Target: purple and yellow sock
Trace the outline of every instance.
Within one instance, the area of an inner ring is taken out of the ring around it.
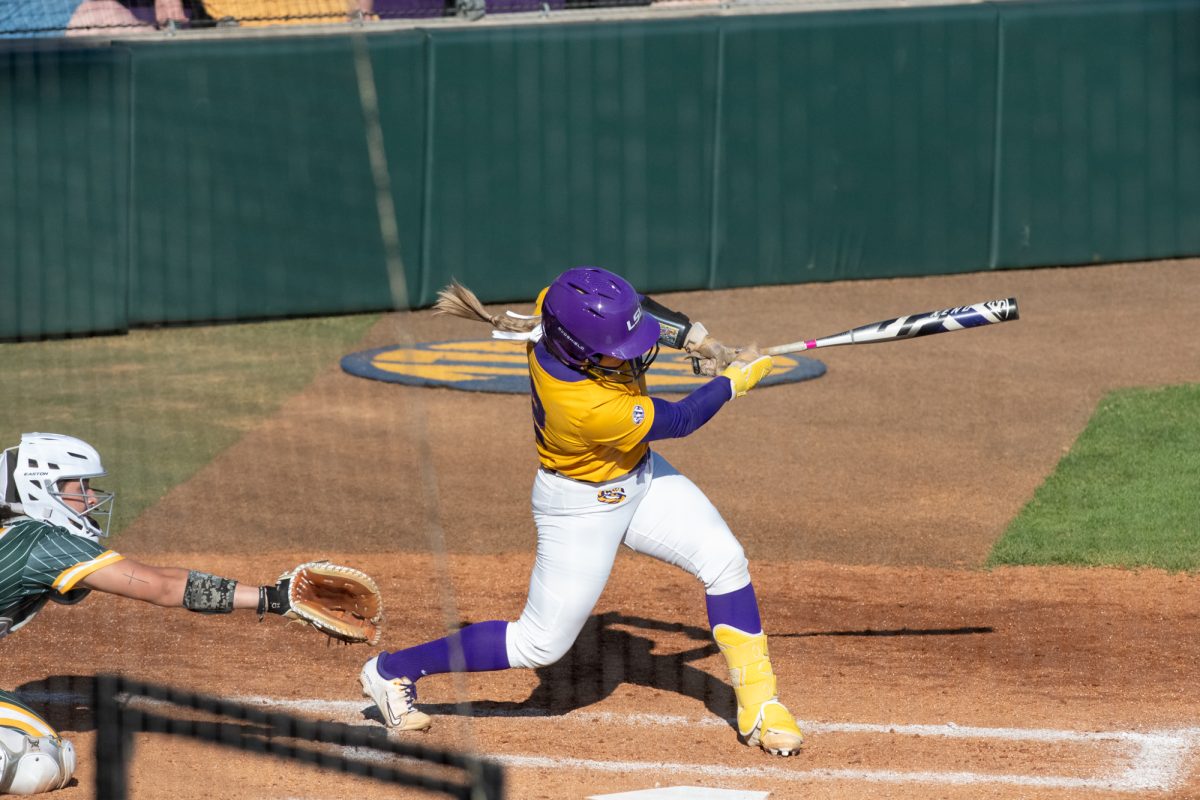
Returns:
[[[452,672],[476,672],[502,670],[510,667],[506,646],[507,621],[493,620],[470,625],[446,637],[392,653],[381,653],[376,665],[381,676],[387,679],[406,677],[415,682],[422,676]]]
[[[706,595],[706,605],[710,627],[714,628],[719,624],[730,626],[748,634],[757,634],[763,631],[756,597],[752,584],[748,584],[740,590],[720,595]]]

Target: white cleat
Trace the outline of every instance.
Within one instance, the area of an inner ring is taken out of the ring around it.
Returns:
[[[388,727],[403,731],[424,731],[430,729],[432,721],[430,716],[416,709],[414,705],[416,698],[415,684],[409,678],[386,679],[380,675],[377,667],[378,655],[366,662],[360,674],[360,680],[363,695],[373,700]]]

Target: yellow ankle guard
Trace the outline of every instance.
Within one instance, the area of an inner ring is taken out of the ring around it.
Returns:
[[[766,634],[749,634],[725,624],[717,624],[713,630],[714,637],[727,662],[738,706],[737,723],[739,732],[749,745],[760,745],[768,751],[786,755],[799,749],[803,736],[793,717],[777,699],[777,682],[769,657]]]
[[[739,732],[744,736],[751,734],[758,720],[759,711],[764,702],[777,699],[777,682],[769,658],[766,634],[748,634],[731,626],[720,624],[713,628],[714,637],[727,662],[730,672],[730,679],[737,699]]]

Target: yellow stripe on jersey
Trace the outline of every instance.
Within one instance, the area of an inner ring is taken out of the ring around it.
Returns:
[[[16,729],[36,738],[44,736],[57,736],[56,731],[38,716],[18,706],[0,701],[0,727],[7,727]]]
[[[102,553],[91,560],[77,564],[60,573],[54,582],[53,587],[59,592],[64,594],[72,589],[81,580],[96,571],[124,559],[123,556],[111,550]]]

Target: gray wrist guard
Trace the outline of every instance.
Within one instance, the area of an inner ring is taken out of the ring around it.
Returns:
[[[235,589],[238,581],[216,576],[206,573],[193,570],[189,572],[183,599],[183,606],[190,611],[209,614],[228,613],[233,611]]]

